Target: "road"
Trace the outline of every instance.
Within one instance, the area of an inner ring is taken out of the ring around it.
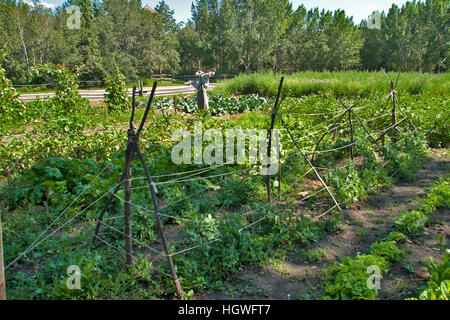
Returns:
[[[191,86],[169,86],[165,87],[157,87],[155,96],[169,96],[185,94],[192,94],[196,93],[196,89]],[[79,90],[80,95],[90,101],[100,101],[104,100],[105,90],[101,89],[99,90]],[[38,98],[42,99],[48,97],[53,97],[56,93],[51,92],[49,93],[41,93],[25,94],[21,94],[20,97],[24,102],[36,100]],[[152,88],[150,87],[144,87],[144,96],[149,96]],[[216,86],[216,84],[212,83],[208,86],[208,90],[213,90]],[[132,89],[128,89],[128,95],[131,96],[132,94]]]

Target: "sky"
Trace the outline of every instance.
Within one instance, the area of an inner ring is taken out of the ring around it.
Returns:
[[[387,12],[394,2],[397,6],[401,6],[408,1],[404,0],[327,0],[291,0],[291,1],[295,10],[301,3],[308,9],[318,7],[321,9],[332,10],[341,9],[345,10],[347,16],[353,16],[353,20],[357,25],[364,19],[371,15],[374,10],[383,11]],[[191,16],[191,9],[192,0],[165,0],[169,7],[175,11],[175,17],[178,22],[186,22]],[[62,4],[65,0],[41,0],[41,3],[51,8]],[[144,5],[148,4],[152,7],[156,6],[159,2],[159,0],[142,0]],[[24,2],[31,2],[31,0],[24,0]]]

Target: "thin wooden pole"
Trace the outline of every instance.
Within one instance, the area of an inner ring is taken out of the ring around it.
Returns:
[[[278,159],[278,199],[280,199],[281,195],[281,182],[282,178],[281,163],[280,149],[280,145],[279,141],[277,141],[277,145]]]
[[[351,159],[352,161],[354,158],[354,133],[352,119],[352,114],[351,109],[353,107],[350,107],[350,109],[348,111],[349,123],[351,139],[351,147],[350,151]]]
[[[4,272],[3,250],[2,237],[2,228],[1,215],[0,218],[0,300],[6,300],[6,284]]]
[[[124,188],[124,231],[126,238],[125,240],[126,244],[126,251],[127,255],[126,260],[128,265],[131,265],[133,261],[132,251],[131,228],[131,186],[132,164],[132,157],[134,150],[135,144],[133,140],[134,136],[134,132],[129,129],[129,141],[127,146],[126,155],[125,167]]]
[[[266,180],[266,186],[267,190],[268,200],[270,202],[272,201],[271,188],[271,176],[269,175],[271,163],[271,159],[272,137],[272,133],[275,123],[276,118],[278,111],[279,104],[281,92],[284,80],[284,77],[282,77],[279,85],[276,99],[275,104],[272,110],[271,117],[271,121],[270,128],[268,134],[268,139],[267,158],[269,162],[268,164]]]
[[[119,183],[115,188],[103,207],[98,219],[94,235],[92,242],[96,240],[99,233],[103,219],[104,215],[111,204],[115,196],[120,189],[125,178],[125,169],[124,171],[121,178]]]
[[[395,142],[396,136],[396,130],[397,130],[396,126],[397,122],[396,113],[396,98],[394,84],[392,80],[390,83],[392,93],[392,97],[393,107],[391,112],[392,114],[392,118],[393,134],[393,138]]]
[[[12,169],[7,169],[6,171],[8,183],[8,187],[12,188],[10,187],[12,187],[12,179],[11,175]]]
[[[148,103],[139,127],[137,133],[132,137],[133,145],[133,155],[135,152],[138,156],[144,168],[147,180],[149,184],[151,194],[154,207],[155,214],[160,232],[161,238],[171,271],[178,298],[181,299],[183,298],[181,287],[177,275],[173,261],[168,244],[167,238],[165,233],[163,224],[159,213],[159,209],[157,200],[156,195],[157,191],[153,183],[148,166],[138,144],[138,141],[149,112],[157,86],[157,82],[155,80],[152,90]]]
[[[136,144],[136,151],[139,158],[143,166],[150,189],[152,199],[154,207],[155,214],[160,232],[161,238],[171,271],[178,298],[181,299],[183,298],[182,291],[173,262],[168,243],[164,230],[164,228],[159,212],[158,202],[157,202],[155,185],[153,184],[149,169],[143,156],[140,150],[139,145]]]
[[[174,107],[174,111],[176,115],[177,113],[177,96],[175,95],[173,99]]]

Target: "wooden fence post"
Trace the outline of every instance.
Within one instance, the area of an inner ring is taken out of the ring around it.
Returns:
[[[12,176],[11,178],[12,169],[7,168],[6,171],[8,183],[8,187],[10,187],[11,189],[12,185]]]
[[[352,119],[352,110],[351,112],[352,105],[348,111],[349,123],[351,138],[351,147],[350,151],[351,159],[352,161],[354,158],[354,133]]]
[[[174,111],[176,115],[177,112],[177,96],[175,95],[173,100],[174,106]]]
[[[126,153],[125,169],[124,184],[124,231],[126,238],[125,240],[126,244],[126,251],[127,255],[126,260],[128,265],[131,265],[133,261],[132,251],[131,228],[131,185],[132,163],[132,154],[135,152],[134,147],[134,136],[130,129],[128,135],[128,143]]]
[[[278,200],[281,196],[281,183],[282,177],[281,164],[280,147],[279,138],[277,142],[278,161]]]
[[[0,300],[6,300],[6,284],[4,272],[3,252],[2,235],[2,228],[1,215],[0,218]]]

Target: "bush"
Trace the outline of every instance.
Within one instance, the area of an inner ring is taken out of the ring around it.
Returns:
[[[5,54],[0,50],[0,122],[11,122],[23,118],[26,110],[24,103],[20,100],[19,95],[12,85],[11,81],[6,78],[6,72],[1,63]]]
[[[239,177],[235,177],[227,179],[224,184],[221,192],[219,197],[221,202],[225,207],[229,207],[246,204],[252,200],[256,196],[258,188],[256,184],[247,176],[243,178]]]
[[[118,71],[115,77],[106,77],[105,81],[106,87],[105,102],[108,106],[108,111],[124,111],[129,109],[130,102],[129,98],[127,94],[126,80],[124,75],[119,71]]]
[[[56,77],[55,96],[49,100],[54,103],[58,111],[62,111],[66,114],[73,113],[89,106],[88,100],[82,98],[78,92],[78,84],[76,81],[78,74],[78,69],[69,70],[63,65],[55,65],[50,63],[40,65],[32,69],[32,73],[37,76],[39,76],[43,73]]]

